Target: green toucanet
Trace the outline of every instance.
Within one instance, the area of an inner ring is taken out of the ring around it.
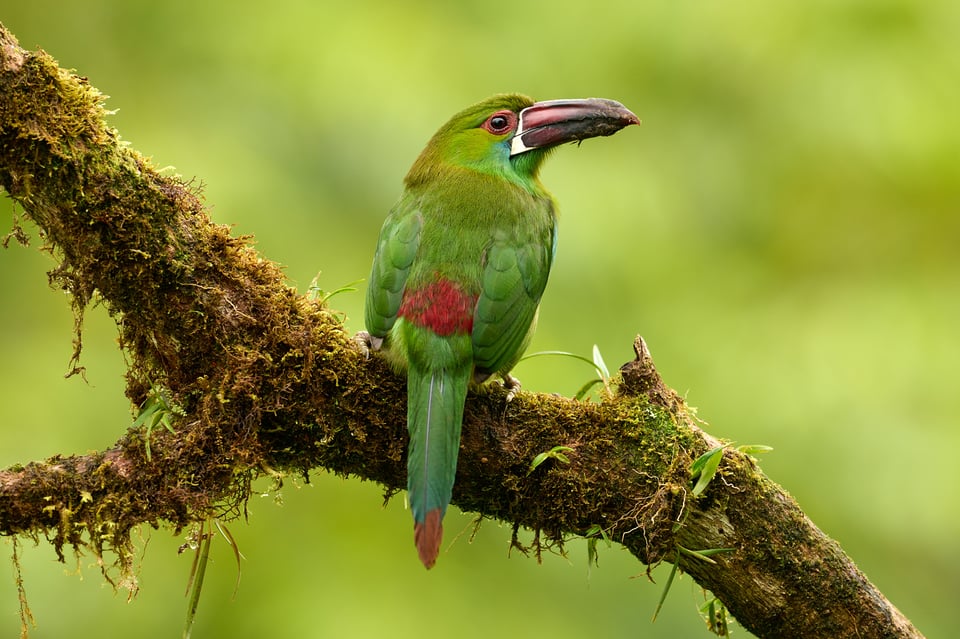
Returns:
[[[465,398],[469,382],[480,383],[495,373],[512,383],[508,373],[521,356],[534,330],[538,308],[554,255],[557,235],[555,203],[538,178],[538,169],[551,148],[563,143],[612,134],[626,126],[640,123],[637,117],[618,102],[600,99],[534,101],[522,95],[497,95],[470,107],[453,116],[431,139],[406,176],[404,192],[381,228],[366,300],[365,318],[370,348],[383,351],[397,368],[406,368],[408,389],[408,498],[415,522],[415,541],[421,561],[430,569],[438,556],[442,533],[441,520],[451,499],[456,470]]]

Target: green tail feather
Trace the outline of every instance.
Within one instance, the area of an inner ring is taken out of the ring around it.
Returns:
[[[423,524],[429,512],[438,508],[442,517],[451,499],[456,470],[464,405],[467,387],[471,372],[468,366],[455,369],[421,370],[412,365],[408,370],[408,428],[410,436],[408,455],[408,490],[410,506],[417,524]]]

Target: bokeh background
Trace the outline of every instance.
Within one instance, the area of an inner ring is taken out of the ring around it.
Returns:
[[[816,0],[800,3],[730,1],[490,2],[369,1],[163,2],[33,0],[2,5],[0,18],[26,48],[42,47],[108,95],[121,136],[163,168],[203,182],[213,218],[255,238],[264,256],[285,265],[291,284],[304,292],[315,275],[328,291],[366,277],[380,223],[400,191],[401,178],[432,132],[455,111],[492,93],[519,90],[540,99],[597,96],[619,99],[641,116],[644,126],[556,152],[542,176],[561,204],[560,247],[532,350],[561,349],[588,355],[596,343],[612,368],[630,359],[633,335],[643,333],[667,382],[686,396],[716,437],[775,447],[761,465],[929,637],[951,635],[960,585],[958,427],[960,408],[960,53],[960,5],[948,0]],[[619,548],[601,549],[599,566],[590,569],[582,542],[539,563],[507,552],[510,528],[486,521],[471,542],[471,517],[450,512],[446,547],[435,570],[425,573],[416,558],[402,497],[383,507],[380,488],[316,473],[309,486],[288,478],[279,500],[261,483],[247,523],[229,525],[244,555],[240,588],[233,596],[236,568],[226,543],[215,544],[194,637],[708,637],[697,612],[704,595],[686,576],[675,585],[657,622],[649,622],[667,572],[657,569],[651,585],[639,564]],[[131,421],[113,323],[102,307],[88,313],[83,358],[88,380],[63,379],[71,350],[72,317],[62,293],[48,289],[45,273],[53,264],[35,245],[0,252],[0,466],[108,447]],[[31,637],[180,636],[190,556],[176,554],[185,537],[144,528],[139,595],[131,601],[105,585],[91,556],[59,565],[46,542],[22,550],[25,588],[38,624]],[[516,372],[530,390],[573,394],[592,372],[574,361],[541,358],[522,363]],[[0,636],[15,637],[19,627],[13,574],[0,579]],[[333,298],[354,330],[361,328],[363,283],[357,292]],[[0,201],[0,230],[9,228],[14,206]]]

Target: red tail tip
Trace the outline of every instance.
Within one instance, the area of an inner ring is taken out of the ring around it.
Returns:
[[[423,523],[415,523],[415,542],[421,562],[428,569],[432,568],[436,561],[440,548],[442,537],[442,530],[440,509],[435,509],[428,512]]]

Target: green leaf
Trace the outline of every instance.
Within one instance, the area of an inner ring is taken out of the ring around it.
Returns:
[[[548,452],[542,452],[535,456],[528,470],[528,475],[540,465],[549,457]]]
[[[159,408],[159,406],[148,398],[137,418],[130,427],[132,428],[136,428],[146,423],[146,422]]]
[[[322,304],[326,304],[330,299],[339,294],[357,291],[356,285],[364,281],[362,278],[351,282],[345,285],[339,287],[329,292],[319,287],[318,282],[319,274],[312,280],[307,292],[315,299]]]
[[[599,384],[603,384],[603,379],[596,378],[589,381],[580,388],[573,398],[579,401],[584,399],[593,387]]]
[[[182,417],[186,415],[184,409],[169,399],[166,391],[162,386],[153,385],[147,393],[147,397],[141,405],[141,410],[130,428],[137,428],[144,425],[146,431],[144,435],[145,456],[149,462],[152,458],[150,443],[151,432],[160,424],[171,433],[175,433],[173,426],[172,415]]]
[[[679,556],[679,552],[677,559],[673,564],[664,587],[652,618],[652,622],[655,622],[664,602],[671,587],[678,570]]]
[[[237,577],[233,594],[234,599],[239,589],[241,577],[241,560],[243,556],[234,537],[227,527],[218,520],[213,520],[218,530],[232,548],[237,567]]]
[[[758,454],[762,454],[770,452],[774,450],[771,446],[763,445],[743,445],[738,447],[737,446],[737,450],[746,454],[754,456]]]
[[[598,540],[594,537],[587,539],[588,562],[588,566],[598,565],[598,554],[596,546]]]
[[[678,544],[676,547],[681,553],[691,557],[696,558],[711,564],[715,566],[716,562],[710,558],[710,555],[718,554],[724,552],[731,552],[735,550],[734,548],[721,548],[698,550],[694,550],[688,549]]]
[[[704,549],[696,551],[690,551],[705,556],[709,556],[722,553],[729,552],[733,552],[737,549],[730,547],[724,548],[718,548]]]
[[[201,539],[194,559],[188,584],[189,601],[186,621],[183,633],[183,639],[190,639],[198,605],[206,568],[208,563],[211,543],[213,532],[205,533],[201,523],[200,531]]]
[[[693,496],[699,496],[706,489],[716,472],[722,457],[723,447],[721,446],[710,450],[699,457],[691,466],[692,479],[697,479],[692,491]]]
[[[610,373],[603,359],[599,350],[598,345],[594,344],[593,347],[593,363],[600,374],[603,381],[605,382],[610,379]]]
[[[702,470],[708,458],[721,448],[712,448],[698,457],[691,465],[690,470],[693,478],[698,477]]]
[[[164,412],[160,417],[160,421],[164,426],[170,433],[176,433],[172,425],[168,412]]]
[[[726,614],[726,610],[725,606],[719,598],[713,597],[704,603],[699,610],[706,618],[707,627],[709,631],[718,636],[725,637],[729,637],[729,626]]]
[[[555,459],[565,464],[569,464],[569,458],[562,452],[569,452],[574,450],[573,448],[566,446],[555,446],[548,451],[542,452],[535,456],[529,468],[527,475],[529,475],[539,466],[548,459]]]
[[[613,545],[606,531],[598,524],[593,524],[584,532],[582,536],[587,539],[588,561],[588,566],[593,565],[598,565],[598,561],[597,542],[602,539],[608,548]]]

